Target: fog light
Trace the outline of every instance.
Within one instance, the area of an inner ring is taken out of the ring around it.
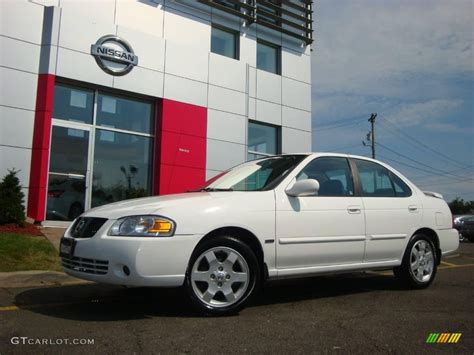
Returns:
[[[125,275],[129,276],[130,274],[130,270],[127,266],[123,266],[123,271]]]

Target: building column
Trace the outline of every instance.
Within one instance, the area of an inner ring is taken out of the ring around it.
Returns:
[[[166,99],[162,99],[160,107],[156,110],[161,115],[157,120],[157,126],[155,137],[155,154],[154,165],[155,175],[159,177],[154,181],[154,193],[159,195],[185,192],[198,188],[204,184],[206,175],[207,115],[207,108]]]

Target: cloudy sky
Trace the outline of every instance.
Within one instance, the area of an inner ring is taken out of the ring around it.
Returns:
[[[395,0],[391,1],[369,0],[317,0],[315,4],[315,41],[312,60],[313,151],[335,151],[370,156],[370,149],[361,145],[369,129],[368,118],[372,112],[378,113],[376,125],[377,158],[389,163],[424,189],[443,193],[448,201],[457,196],[474,201],[474,74],[473,29],[474,20],[472,0]]]

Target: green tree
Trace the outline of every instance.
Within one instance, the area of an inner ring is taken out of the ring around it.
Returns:
[[[474,201],[466,201],[460,197],[456,197],[454,200],[449,203],[449,206],[453,215],[466,214],[471,213],[471,212],[474,208]]]
[[[25,219],[24,204],[24,193],[22,192],[20,182],[17,176],[18,171],[13,169],[5,176],[0,184],[0,225],[2,224],[13,223],[18,225],[22,225]]]

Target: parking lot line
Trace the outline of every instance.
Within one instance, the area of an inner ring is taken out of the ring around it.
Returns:
[[[444,270],[445,269],[457,268],[470,267],[474,267],[474,264],[465,264],[461,265],[451,264],[453,265],[444,266],[440,266],[438,269]]]
[[[442,264],[450,266],[458,266],[455,264],[444,261],[442,261],[441,264]]]
[[[5,307],[0,307],[0,312],[7,311],[15,311],[20,309],[16,306],[7,306]]]

